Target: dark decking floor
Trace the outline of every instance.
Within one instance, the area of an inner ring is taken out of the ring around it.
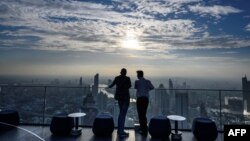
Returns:
[[[48,126],[43,126],[45,127],[39,126],[18,126],[21,128],[10,130],[11,131],[0,132],[0,141],[160,141],[160,139],[154,139],[148,134],[147,136],[143,136],[131,129],[125,131],[129,132],[129,137],[127,138],[120,139],[118,136],[117,138],[116,129],[113,133],[111,137],[107,137],[103,138],[97,137],[94,136],[91,128],[84,128],[82,129],[82,133],[81,135],[76,137],[72,136],[54,136],[52,135]],[[196,141],[196,140],[193,136],[192,132],[184,131],[183,132],[182,137],[182,141]],[[223,133],[219,133],[219,134],[216,141],[223,141]]]

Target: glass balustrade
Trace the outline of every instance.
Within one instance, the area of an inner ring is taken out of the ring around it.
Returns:
[[[79,124],[82,126],[92,126],[95,116],[101,113],[109,113],[114,116],[115,125],[116,127],[119,111],[117,100],[114,100],[114,95],[115,89],[112,89],[104,87],[81,87],[47,86],[0,86],[0,110],[9,109],[15,109],[19,111],[21,122],[23,124],[36,124],[49,125],[53,116],[58,113],[66,113],[83,112],[87,114],[81,119]],[[243,96],[243,91],[239,90],[222,90],[200,89],[155,89],[150,92],[149,104],[147,112],[148,122],[151,117],[158,115],[182,115],[187,119],[179,125],[179,129],[185,129],[190,130],[192,127],[192,122],[195,117],[207,117],[215,121],[219,130],[223,130],[223,124],[250,124],[250,116],[244,111]],[[130,104],[126,118],[125,126],[128,127],[133,128],[134,124],[138,123],[138,117],[136,107],[136,93],[135,89],[130,89]]]

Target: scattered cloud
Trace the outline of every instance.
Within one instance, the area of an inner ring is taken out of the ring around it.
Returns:
[[[250,31],[250,23],[245,27],[247,31]]]
[[[47,1],[31,1],[27,0],[11,1],[0,1],[1,10],[0,15],[0,34],[3,38],[0,39],[1,48],[27,48],[41,50],[64,50],[115,53],[119,54],[123,50],[121,43],[124,38],[128,34],[133,34],[137,37],[138,43],[146,52],[139,55],[131,55],[134,56],[162,56],[169,57],[168,51],[175,49],[197,49],[201,48],[205,49],[218,48],[231,48],[250,47],[249,37],[243,38],[238,38],[232,35],[215,35],[210,33],[208,25],[202,24],[192,18],[192,13],[188,13],[189,11],[200,14],[201,16],[210,15],[218,19],[229,14],[242,12],[242,10],[229,6],[222,6],[218,5],[208,6],[201,6],[202,0],[192,0],[146,1],[140,0],[136,1],[132,0],[125,1],[121,0],[115,0],[110,3],[104,3],[61,0]],[[245,29],[250,32],[250,25],[248,24]]]
[[[228,51],[226,52],[222,52],[219,54],[236,54],[240,52],[232,51]]]
[[[197,4],[199,5],[195,5],[189,6],[190,11],[201,15],[204,16],[208,15],[218,18],[218,19],[222,17],[220,16],[223,16],[234,13],[238,13],[242,12],[242,10],[235,8],[231,6],[224,6],[218,5],[208,6],[204,6]]]
[[[245,15],[246,16],[242,16],[244,17],[242,18],[249,19],[250,17],[249,15]]]

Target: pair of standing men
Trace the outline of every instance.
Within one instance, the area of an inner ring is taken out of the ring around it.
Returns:
[[[116,85],[115,99],[118,100],[119,109],[120,109],[118,120],[118,128],[117,132],[120,138],[121,137],[127,137],[129,134],[124,131],[124,127],[125,121],[126,116],[130,101],[129,88],[131,87],[131,83],[130,78],[126,76],[127,71],[124,67],[123,69],[121,69],[120,75],[116,77],[115,78],[113,82],[109,87],[110,88]],[[140,128],[139,132],[146,135],[148,130],[146,114],[149,101],[148,99],[149,97],[149,91],[153,89],[154,89],[154,87],[151,82],[143,77],[143,71],[139,70],[137,73],[138,80],[135,81],[135,85],[137,100],[136,104],[137,106],[138,117],[139,117]]]

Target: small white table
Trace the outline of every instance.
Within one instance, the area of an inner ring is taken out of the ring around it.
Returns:
[[[79,118],[84,116],[87,114],[84,113],[78,112],[76,113],[72,113],[67,116],[70,117],[74,118],[75,122],[74,120],[75,126],[75,127],[73,130],[72,128],[71,135],[80,135],[81,133],[81,129],[78,129]]]
[[[186,118],[182,116],[176,115],[170,115],[166,117],[169,119],[175,121],[175,130],[174,128],[175,132],[171,134],[173,135],[171,136],[172,140],[181,140],[182,139],[181,134],[183,133],[179,132],[178,131],[178,121],[182,121],[186,120]]]

